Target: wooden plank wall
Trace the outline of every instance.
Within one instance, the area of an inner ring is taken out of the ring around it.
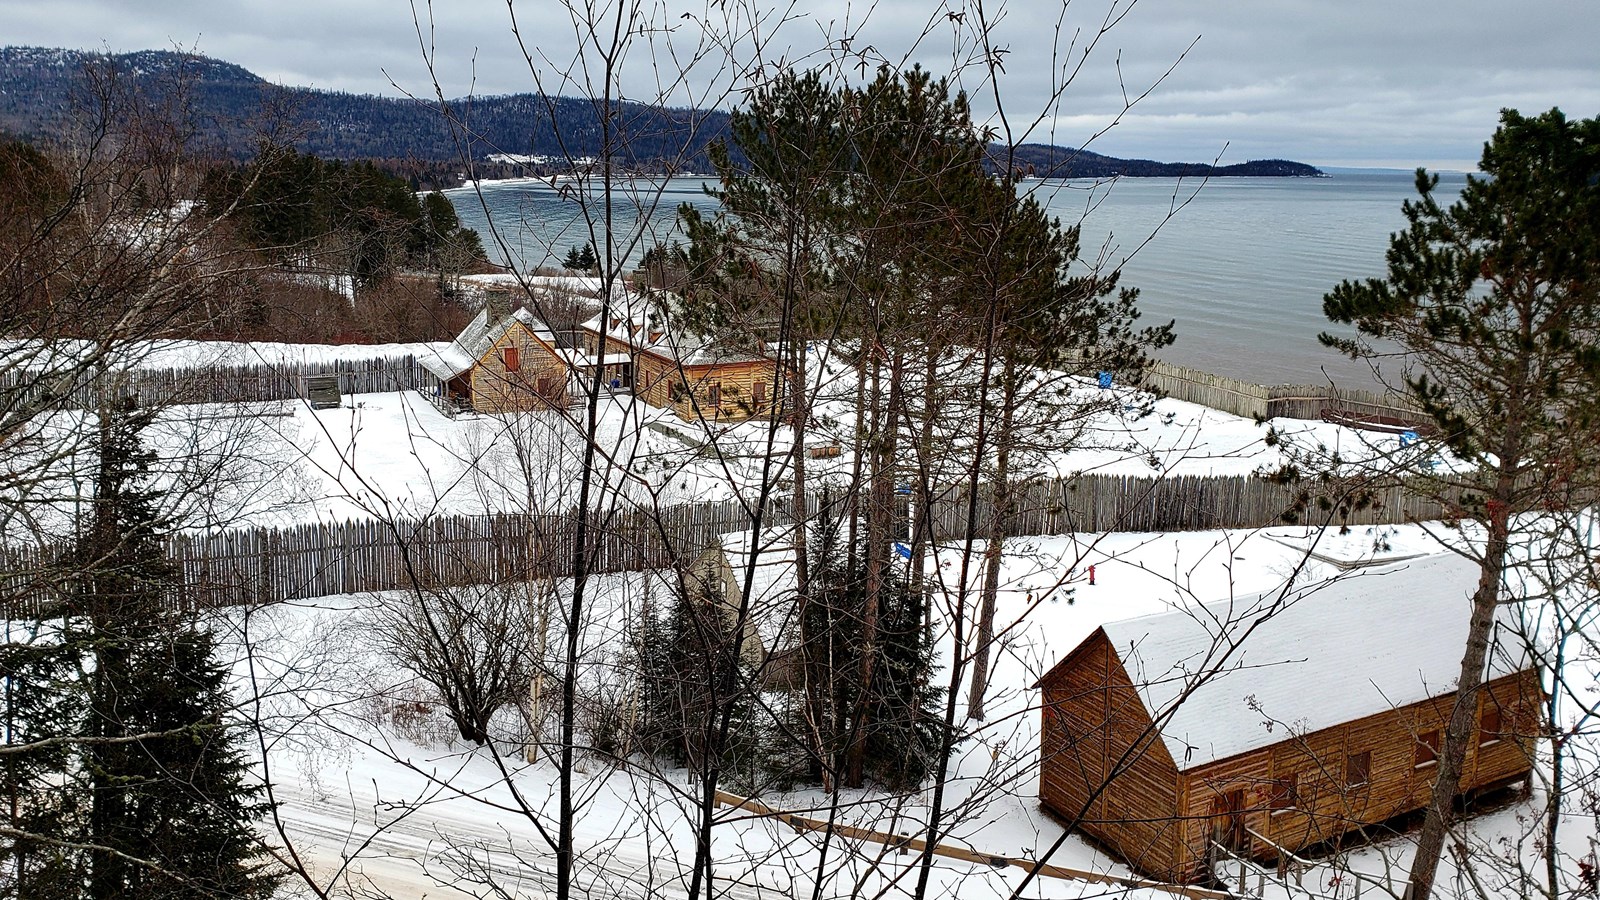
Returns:
[[[1416,764],[1417,737],[1428,731],[1444,732],[1453,704],[1453,695],[1419,702],[1293,738],[1267,748],[1185,772],[1187,805],[1179,814],[1186,822],[1184,850],[1186,864],[1198,868],[1206,858],[1213,799],[1230,790],[1244,790],[1247,828],[1291,852],[1324,842],[1346,832],[1423,808],[1430,799],[1436,763]],[[1486,743],[1475,726],[1460,785],[1463,792],[1498,784],[1525,775],[1532,765],[1540,695],[1538,672],[1531,670],[1487,682],[1480,695],[1479,723],[1486,705],[1501,709],[1505,738]],[[1347,785],[1344,766],[1348,754],[1371,752],[1369,778],[1362,784]],[[1270,804],[1280,782],[1292,779],[1296,787],[1293,808],[1273,810]],[[1270,857],[1277,851],[1267,846],[1254,846],[1253,855]]]
[[[1137,870],[1169,880],[1187,880],[1188,873],[1178,865],[1179,825],[1174,816],[1179,806],[1179,774],[1133,686],[1101,631],[1072,653],[1069,663],[1050,671],[1042,681],[1040,801],[1085,832],[1106,843]]]
[[[776,389],[776,363],[769,360],[748,360],[715,365],[702,364],[681,366],[675,361],[649,351],[641,351],[613,338],[608,338],[607,353],[629,353],[633,361],[633,392],[651,406],[671,409],[684,421],[708,420],[739,421],[769,412]],[[765,381],[765,401],[759,405],[753,403],[753,385],[756,380]],[[710,405],[710,387],[713,383],[721,386],[722,401],[720,407],[714,408]],[[590,346],[598,346],[598,337],[589,334]],[[680,387],[679,399],[673,400],[674,386]]]
[[[682,375],[692,393],[692,398],[686,394],[675,403],[668,404],[680,418],[690,421],[701,419],[717,421],[741,421],[770,411],[775,389],[776,364],[770,360],[732,362],[724,364],[686,366],[682,368]],[[754,382],[765,381],[765,400],[759,406],[753,403]],[[721,403],[716,408],[709,404],[712,384],[720,385]]]
[[[488,413],[527,411],[566,406],[569,399],[567,386],[572,372],[568,365],[528,328],[518,324],[507,330],[480,359],[470,372],[471,403],[475,411]],[[505,349],[514,346],[518,349],[519,371],[513,373],[507,369],[504,357]],[[539,390],[541,378],[546,381],[547,389],[543,394]]]

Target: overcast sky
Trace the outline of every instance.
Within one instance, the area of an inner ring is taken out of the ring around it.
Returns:
[[[1192,161],[1285,157],[1320,165],[1472,168],[1503,106],[1534,113],[1558,105],[1572,118],[1600,116],[1600,4],[1593,0],[1427,0],[1141,0],[1137,3],[1072,0],[1058,38],[1058,2],[1015,0],[1008,7],[990,7],[995,45],[1003,49],[1002,97],[1015,122],[1033,118],[1051,95],[1052,46],[1057,68],[1076,28],[1079,48],[1108,14],[1123,16],[1099,41],[1036,138],[1119,156]],[[404,0],[0,0],[0,42],[120,51],[181,46],[243,66],[276,83],[364,93],[432,93],[409,3]],[[815,61],[828,39],[850,34],[852,48],[950,71],[953,45],[969,46],[974,9],[930,0],[884,0],[871,9],[837,0],[790,8],[791,21],[775,31],[767,19],[764,58]],[[434,0],[431,41],[446,94],[521,92],[532,89],[533,79],[514,42],[505,0]],[[734,0],[664,1],[647,9],[646,21],[673,25],[674,32],[639,39],[625,60],[620,83],[629,97],[649,99],[696,46],[707,10],[727,10]],[[522,34],[551,90],[566,93],[553,74],[573,59],[576,32],[557,0],[520,1],[516,7]],[[727,107],[728,52],[708,53],[669,94],[678,102],[705,97]],[[981,114],[993,110],[986,89],[969,69],[963,83],[973,90]],[[1123,97],[1141,93],[1176,63],[1167,79],[1123,115]],[[732,55],[740,63],[752,55],[748,36]]]

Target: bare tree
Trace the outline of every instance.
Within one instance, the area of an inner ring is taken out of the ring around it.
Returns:
[[[397,666],[429,684],[441,699],[463,739],[482,745],[491,739],[490,723],[497,712],[526,698],[534,681],[528,667],[529,644],[537,640],[525,591],[517,587],[490,584],[452,589],[420,588],[401,599],[377,605],[370,626],[373,644],[381,648]]]
[[[19,863],[6,871],[8,887],[33,890],[21,848],[44,849],[71,869],[56,886],[67,893],[157,883],[196,892],[270,890],[271,877],[228,885],[223,865],[258,854],[262,848],[217,847],[215,872],[163,840],[178,799],[201,803],[218,829],[194,829],[196,845],[232,824],[253,835],[246,814],[254,788],[240,794],[235,804],[205,791],[233,783],[242,769],[233,755],[234,728],[211,656],[213,637],[176,603],[175,576],[161,557],[159,533],[174,524],[205,528],[226,522],[243,506],[272,501],[255,461],[229,457],[255,434],[252,418],[175,405],[192,398],[139,388],[134,372],[167,339],[192,335],[228,321],[229,283],[249,269],[222,227],[232,210],[196,203],[207,158],[199,150],[181,71],[172,81],[92,65],[71,131],[40,147],[0,145],[7,223],[0,237],[0,330],[9,344],[0,373],[0,441],[8,456],[0,482],[0,519],[8,562],[6,657],[6,757],[32,756],[36,738],[52,746],[51,769],[30,776],[55,780],[62,795],[89,787],[89,812],[64,807],[51,819],[14,789],[3,839]],[[51,646],[68,654],[92,651],[43,683],[23,681],[40,669],[26,660]],[[57,717],[16,729],[29,695],[53,694]],[[165,783],[171,802],[135,804],[134,794]],[[169,676],[193,693],[139,694]],[[227,768],[225,776],[202,770],[196,752]],[[174,779],[165,767],[193,775],[191,783]]]

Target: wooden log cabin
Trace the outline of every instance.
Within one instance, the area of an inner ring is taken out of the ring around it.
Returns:
[[[603,320],[599,315],[582,324],[583,350],[594,358],[606,354],[606,377],[616,389],[627,389],[653,407],[671,409],[684,421],[735,422],[771,414],[775,395],[777,363],[763,354],[758,341],[748,347],[674,326],[671,320],[675,298],[666,292],[628,287],[620,291],[616,306]]]
[[[1437,770],[1440,739],[1451,711],[1478,570],[1471,561],[1448,553],[1301,587],[1107,624],[1100,627],[1042,677],[1041,799],[1046,808],[1122,856],[1133,868],[1156,878],[1185,883],[1202,880],[1219,854],[1269,861],[1314,845],[1389,832],[1378,826],[1426,806]],[[1470,797],[1523,782],[1530,774],[1542,696],[1538,673],[1508,611],[1502,607],[1473,716],[1476,726],[1466,758],[1461,793]]]
[[[436,379],[435,394],[441,405],[451,409],[467,409],[487,413],[519,412],[565,406],[568,401],[568,380],[573,364],[570,353],[558,349],[553,335],[524,308],[512,312],[504,298],[492,294],[488,303],[449,346],[433,354],[421,356],[419,363]]]

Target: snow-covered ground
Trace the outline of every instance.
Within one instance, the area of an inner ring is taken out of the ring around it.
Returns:
[[[599,276],[519,274],[506,272],[462,276],[460,280],[465,284],[480,287],[526,287],[538,291],[569,292],[589,297],[598,296],[603,286],[603,280]]]
[[[224,495],[211,501],[209,514],[184,520],[189,529],[265,525],[563,508],[575,502],[576,474],[581,468],[583,410],[446,417],[418,392],[349,395],[341,408],[314,410],[301,401],[169,408],[147,435],[148,444],[170,466],[232,468]],[[1113,410],[1095,417],[1079,447],[1051,455],[1047,468],[1061,475],[1083,472],[1136,476],[1245,475],[1281,465],[1284,444],[1335,446],[1348,458],[1394,451],[1397,437],[1298,420],[1275,420],[1264,425],[1186,402],[1163,398],[1149,416],[1135,417]],[[627,395],[604,395],[594,443],[596,474],[623,502],[651,508],[691,501],[754,497],[762,482],[782,480],[786,461],[768,452],[786,450],[792,439],[784,428],[771,435],[765,425],[754,422],[708,430]],[[39,446],[53,452],[94,426],[86,413],[63,413],[39,427]],[[809,462],[808,474],[817,484],[847,475],[853,462],[848,452],[837,458]],[[52,463],[61,485],[86,480],[92,461],[72,453]],[[1265,440],[1269,426],[1285,439],[1272,447]],[[60,497],[77,496],[63,486]]]
[[[255,640],[254,681],[244,659],[237,668],[242,692],[254,686],[268,694],[268,760],[287,834],[328,874],[340,863],[401,895],[429,890],[439,878],[475,897],[490,876],[515,890],[534,892],[548,881],[552,859],[533,822],[548,824],[554,809],[556,769],[546,761],[526,763],[514,744],[474,750],[453,737],[438,713],[397,717],[371,694],[406,695],[398,673],[370,650],[360,628],[369,608],[394,597],[338,597],[227,615],[220,624]],[[1441,551],[1433,525],[1360,528],[1345,534],[1287,527],[1250,531],[1056,536],[1014,539],[1006,545],[998,628],[1001,639],[986,723],[970,722],[947,782],[948,842],[1007,857],[1036,858],[1058,842],[1052,864],[1123,876],[1128,870],[1045,815],[1037,802],[1038,718],[1034,681],[1103,622],[1274,589],[1291,577],[1320,580],[1364,559],[1395,559]],[[601,896],[679,895],[693,851],[692,802],[685,773],[636,760],[621,766],[586,755],[578,766],[580,886]],[[822,871],[821,896],[894,896],[912,884],[917,856],[837,838],[825,859],[816,833],[799,834],[768,820],[726,810],[713,832],[717,870],[729,897],[810,896]],[[596,690],[623,659],[626,626],[659,583],[647,574],[602,575],[595,582],[581,651]],[[932,795],[845,791],[830,814],[830,797],[813,788],[761,796],[772,807],[903,833],[914,832]],[[1403,872],[1410,848],[1404,838],[1354,852],[1302,876],[1311,896],[1355,897],[1356,884],[1346,868],[1377,875],[1390,865]],[[939,859],[931,897],[1009,897],[1023,871]],[[1471,820],[1465,838],[1473,846],[1527,853],[1531,844],[1519,842],[1540,797]],[[1070,898],[1104,896],[1106,884],[1042,878],[1030,885],[1025,896]],[[1563,838],[1581,856],[1594,836],[1593,819],[1574,809]],[[958,548],[946,548],[929,566],[949,594],[960,565]],[[946,677],[952,652],[946,628],[939,639],[941,678]],[[1267,897],[1304,897],[1304,893],[1267,883]],[[1453,885],[1458,871],[1447,858],[1439,884]],[[1308,548],[1341,565],[1306,557]],[[1130,891],[1149,898],[1169,896],[1157,891]]]
[[[328,878],[342,867],[397,895],[480,896],[486,872],[514,893],[535,894],[548,880],[552,858],[534,823],[549,822],[557,772],[546,761],[527,763],[510,743],[494,751],[466,747],[370,647],[370,609],[394,598],[354,595],[220,614],[217,626],[237,638],[240,692],[262,713],[264,765],[280,796],[285,833]],[[1060,841],[1049,863],[1122,876],[1127,870],[1044,815],[1037,804],[1038,722],[1032,683],[1103,622],[1272,589],[1289,577],[1318,578],[1371,553],[1398,558],[1439,549],[1424,527],[1400,526],[1333,534],[1283,527],[1255,531],[1047,536],[1012,539],[1006,546],[989,717],[961,743],[943,801],[951,812],[949,841],[1007,857],[1036,857]],[[571,504],[584,450],[579,410],[447,418],[416,392],[348,396],[340,409],[314,410],[300,402],[169,409],[147,435],[166,482],[203,485],[206,506],[187,521],[194,528],[562,508]],[[1146,404],[1136,394],[1083,385],[1074,389],[1110,401],[1064,449],[1036,461],[1043,471],[1155,475],[1241,475],[1278,467],[1288,445],[1336,449],[1346,460],[1393,452],[1399,438],[1291,419],[1262,424],[1173,399]],[[784,474],[768,451],[787,447],[789,435],[756,423],[706,430],[627,396],[604,396],[591,444],[599,483],[619,504],[651,506],[738,496]],[[599,896],[673,895],[693,854],[692,799],[685,773],[586,757],[580,773],[579,880]],[[821,896],[897,894],[917,857],[869,844],[834,844],[825,859],[815,834],[798,835],[768,820],[730,812],[713,833],[719,872],[732,896],[810,896],[821,872]],[[638,573],[598,576],[583,633],[591,690],[604,691],[627,646],[626,627],[659,582]],[[835,818],[904,833],[915,831],[931,796],[846,792]],[[1023,873],[940,859],[931,897],[1008,897]],[[841,366],[824,364],[818,435],[849,445],[851,384]],[[92,416],[73,412],[40,424],[35,445],[17,452],[47,455],[93,428]],[[1474,821],[1471,832],[1486,843],[1517,834],[1525,804]],[[81,498],[88,462],[70,453],[58,460],[53,497]],[[1102,883],[1040,879],[1027,896],[1088,898],[1108,892]],[[159,351],[150,365],[204,365],[208,354],[233,350],[187,344]],[[812,789],[763,796],[779,809],[826,810],[831,799]],[[961,569],[955,548],[943,548],[928,572],[950,597]],[[256,361],[326,361],[325,352],[252,344]],[[819,481],[848,472],[855,462],[846,455],[810,463]],[[1378,853],[1404,858],[1404,842],[1354,854],[1370,872],[1381,868]],[[946,604],[939,653],[945,674],[953,657]],[[1594,828],[1575,818],[1572,840],[1588,841]],[[53,515],[71,515],[70,500],[56,503]]]

